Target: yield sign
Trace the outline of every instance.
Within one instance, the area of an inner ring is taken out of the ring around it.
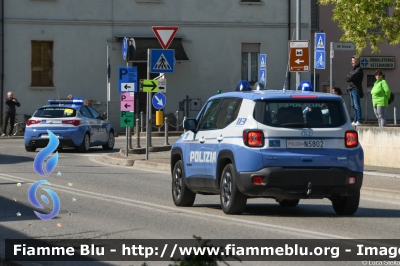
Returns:
[[[153,26],[152,29],[160,43],[163,48],[164,49],[168,49],[168,48],[177,32],[179,28],[180,27],[174,26]]]

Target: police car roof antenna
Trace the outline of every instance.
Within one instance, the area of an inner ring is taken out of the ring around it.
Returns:
[[[59,94],[57,86],[56,82],[55,84],[54,82],[56,90],[58,98],[59,101],[60,99]]]

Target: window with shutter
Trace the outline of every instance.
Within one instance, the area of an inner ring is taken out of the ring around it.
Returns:
[[[32,41],[31,44],[31,86],[53,86],[53,41]]]

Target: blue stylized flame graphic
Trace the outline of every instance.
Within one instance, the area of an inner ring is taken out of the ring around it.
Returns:
[[[59,213],[60,209],[60,202],[58,197],[56,193],[50,189],[44,188],[41,189],[45,190],[49,195],[53,202],[53,211],[49,214],[42,214],[36,211],[33,212],[39,217],[37,218],[39,218],[43,220],[49,220],[53,218]],[[29,188],[28,193],[28,198],[31,204],[37,208],[42,209],[44,208],[39,202],[36,197],[36,192],[38,187],[43,184],[52,185],[46,180],[40,180],[36,182]],[[49,203],[47,196],[41,195],[41,199],[47,204]]]
[[[45,160],[49,155],[55,151],[59,144],[59,139],[49,130],[47,130],[49,138],[49,142],[47,146],[40,151],[35,157],[33,166],[36,173],[40,175],[45,177],[53,171],[57,164],[58,160],[58,152],[55,153],[52,157],[48,159],[45,165],[45,172],[44,169],[43,164]]]
[[[46,158],[55,151],[59,144],[58,138],[49,130],[47,130],[49,138],[49,142],[47,146],[40,151],[36,156],[34,160],[33,167],[36,173],[40,175],[45,177],[53,171],[57,164],[58,160],[58,151],[44,163]],[[60,202],[58,197],[56,193],[50,189],[41,188],[48,193],[53,203],[53,211],[49,214],[44,214],[34,211],[34,212],[40,219],[45,220],[49,220],[55,217],[59,213],[60,209]],[[39,202],[36,197],[37,188],[42,184],[51,185],[47,180],[39,180],[30,187],[28,191],[28,198],[31,204],[37,208],[42,209],[44,208]],[[49,199],[44,194],[40,197],[45,204],[49,204]]]

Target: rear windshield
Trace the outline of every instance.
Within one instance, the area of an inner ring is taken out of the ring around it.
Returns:
[[[347,117],[343,104],[339,101],[326,101],[316,100],[312,101],[304,99],[299,99],[295,101],[262,101],[256,102],[254,113],[254,118],[259,122],[266,125],[276,127],[304,127],[327,128],[337,127],[345,124]]]
[[[75,117],[76,115],[76,110],[72,108],[64,107],[47,107],[45,108],[41,108],[36,111],[33,116],[36,117],[59,118],[68,117]]]

